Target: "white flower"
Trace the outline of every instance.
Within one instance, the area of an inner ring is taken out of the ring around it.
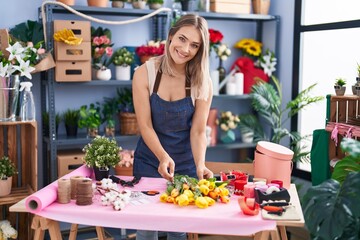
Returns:
[[[8,45],[10,46],[5,49],[10,53],[10,54],[8,58],[9,61],[12,61],[15,57],[19,62],[19,57],[21,60],[20,54],[24,52],[25,49],[22,46],[19,42],[17,42],[13,45]]]
[[[5,67],[1,61],[0,64],[0,77],[7,77],[9,76],[8,72],[9,64],[6,64]]]
[[[11,226],[9,221],[7,220],[3,220],[5,221],[0,221],[0,239],[6,239],[10,238],[15,239],[17,238],[17,231]]]
[[[223,55],[219,58],[221,58],[221,60],[225,61],[229,58],[225,55]]]
[[[29,60],[25,62],[24,61],[23,59],[18,59],[19,63],[19,66],[13,66],[14,69],[20,72],[20,76],[25,76],[29,79],[32,79],[32,77],[30,73],[35,70],[35,68],[30,66],[30,62]]]

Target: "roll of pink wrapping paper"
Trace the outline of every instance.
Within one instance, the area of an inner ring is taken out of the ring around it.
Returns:
[[[26,210],[32,213],[37,213],[54,202],[57,198],[57,189],[58,185],[57,180],[50,184],[26,198],[25,203]],[[86,165],[83,165],[70,173],[60,178],[63,179],[68,179],[73,176],[79,176],[90,177],[94,171],[90,168],[86,167]]]

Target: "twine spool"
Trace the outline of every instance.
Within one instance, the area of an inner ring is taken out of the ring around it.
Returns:
[[[92,203],[93,192],[92,187],[92,180],[86,179],[84,179],[80,181],[77,181],[76,188],[77,186],[76,193],[76,205],[82,205],[80,206],[91,205]]]
[[[72,200],[76,199],[76,188],[77,182],[82,180],[85,178],[82,176],[74,176],[70,178],[71,184],[71,198]]]
[[[71,198],[70,194],[71,190],[71,188],[70,179],[59,179],[58,181],[57,198],[57,202],[62,204],[66,204],[70,202]]]

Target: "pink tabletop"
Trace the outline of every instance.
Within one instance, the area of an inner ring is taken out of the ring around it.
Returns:
[[[265,230],[274,230],[277,222],[269,220],[263,220],[260,215],[254,216],[247,216],[242,213],[237,202],[237,196],[232,196],[230,203],[226,204],[218,202],[214,205],[205,209],[198,208],[194,205],[190,206],[182,207],[173,204],[160,202],[159,195],[146,197],[147,202],[140,205],[134,205],[130,203],[122,211],[116,211],[110,206],[102,206],[100,202],[100,195],[97,193],[93,199],[93,204],[88,206],[76,206],[74,199],[68,204],[61,204],[54,202],[35,214],[43,217],[64,222],[74,223],[86,225],[119,228],[169,231],[213,234],[236,235],[248,235]],[[166,187],[166,180],[155,178],[142,178],[140,182],[133,188],[127,188],[133,191],[153,190],[157,190],[162,193]],[[121,177],[121,179],[128,180],[132,178],[126,177]]]

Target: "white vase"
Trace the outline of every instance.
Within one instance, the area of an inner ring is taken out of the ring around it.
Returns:
[[[130,74],[131,70],[130,66],[116,66],[115,71],[116,69],[116,80],[130,80]]]
[[[98,80],[102,80],[106,81],[111,79],[111,70],[109,69],[99,69],[98,71],[97,69],[96,76]]]
[[[253,132],[249,132],[247,133],[243,133],[241,134],[242,138],[242,142],[245,143],[252,143],[253,141],[254,134]]]

